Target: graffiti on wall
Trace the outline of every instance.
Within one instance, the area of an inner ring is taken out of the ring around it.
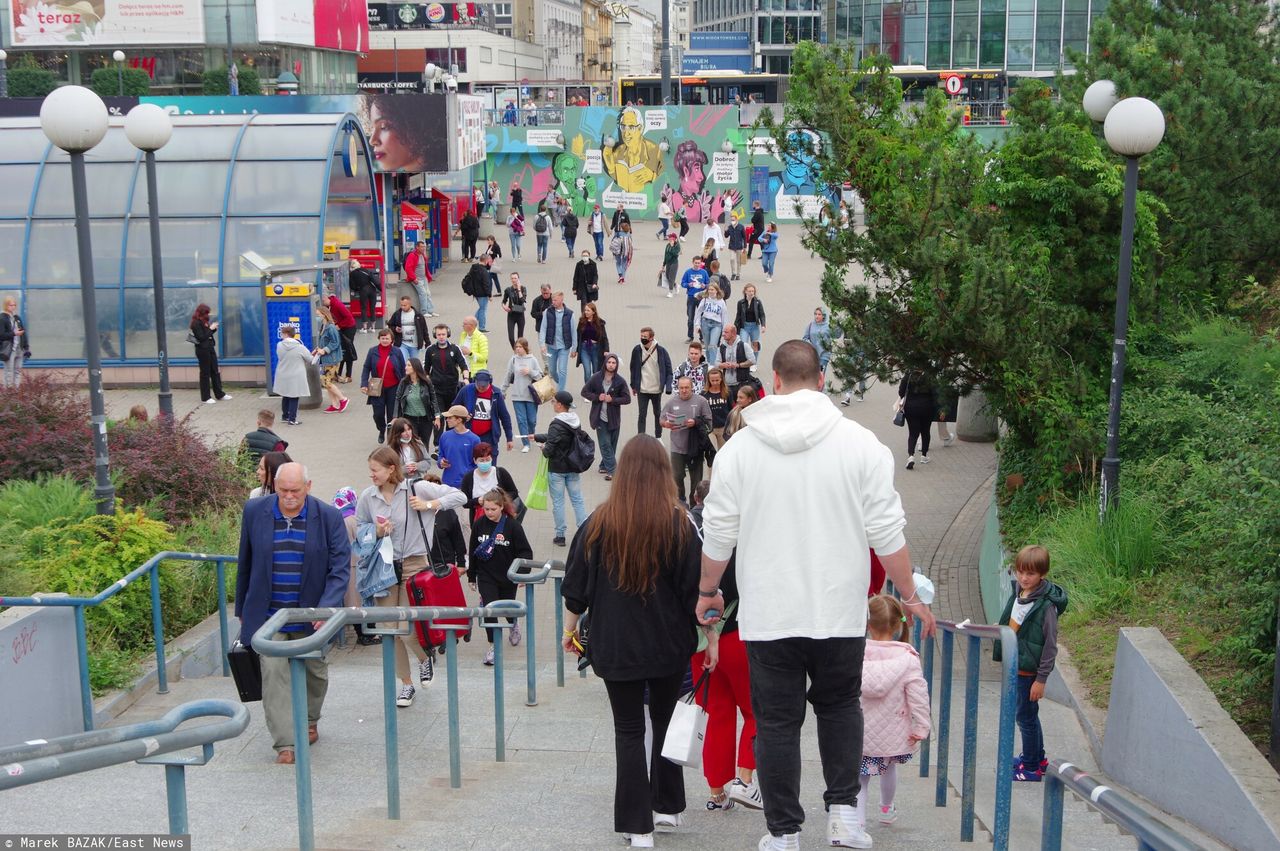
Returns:
[[[808,155],[780,152],[772,140],[750,128],[739,127],[738,110],[732,106],[566,108],[564,126],[555,128],[501,125],[488,128],[488,177],[498,182],[504,199],[512,186],[521,186],[526,200],[535,204],[549,197],[566,197],[578,217],[588,216],[597,203],[606,211],[621,206],[637,218],[656,219],[664,202],[675,212],[682,212],[691,224],[726,219],[734,212],[747,216],[754,200],[775,218],[787,220],[818,216],[831,194],[818,191]]]

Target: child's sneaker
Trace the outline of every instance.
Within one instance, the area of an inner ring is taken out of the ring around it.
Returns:
[[[896,822],[897,817],[895,805],[891,804],[887,806],[881,806],[878,819],[881,825],[891,825]]]
[[[829,845],[837,847],[863,849],[873,848],[873,840],[868,833],[854,806],[833,804],[829,807],[827,823]]]
[[[1013,770],[1018,771],[1027,767],[1027,763],[1025,756],[1019,755],[1013,759]],[[1047,771],[1048,765],[1048,760],[1046,758],[1041,760],[1038,770],[1042,775]]]
[[[1043,778],[1043,771],[1033,769],[1024,765],[1023,767],[1015,769],[1012,779],[1017,782],[1041,782]]]

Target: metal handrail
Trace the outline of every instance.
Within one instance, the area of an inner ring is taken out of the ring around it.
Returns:
[[[39,740],[0,749],[0,791],[130,762],[165,766],[170,834],[189,834],[185,772],[186,765],[204,765],[212,756],[214,742],[235,738],[246,729],[250,716],[245,705],[225,700],[206,699],[190,702],[174,708],[158,719],[110,729],[72,734],[46,741]],[[200,746],[204,753],[198,757],[163,757],[167,754]],[[220,717],[226,720],[178,729],[182,724],[202,717]]]
[[[1041,842],[1041,851],[1060,851],[1062,840],[1064,791],[1069,790],[1083,801],[1134,838],[1140,851],[1206,851],[1203,846],[1183,836],[1130,800],[1069,762],[1051,761],[1044,777],[1044,797]]]
[[[525,602],[527,613],[525,644],[526,649],[527,693],[526,706],[537,706],[535,596],[535,586],[545,583],[555,565],[559,565],[563,570],[563,563],[553,560],[516,559],[510,566],[507,577],[510,582],[525,585]]]
[[[277,610],[252,636],[251,645],[260,655],[289,658],[299,838],[301,851],[313,851],[315,846],[305,660],[322,657],[326,647],[347,624],[379,622],[432,622],[462,619],[477,620],[525,617],[526,605],[518,601],[505,599],[494,605],[475,607],[298,608]],[[396,713],[395,640],[396,631],[382,629],[383,701],[388,819],[400,819],[398,724]],[[458,699],[456,632],[470,629],[470,623],[461,625],[439,622],[434,627],[444,631],[449,732],[450,787],[461,788],[461,750]],[[272,638],[286,624],[322,622],[312,634],[291,641]],[[501,678],[495,670],[495,741],[503,736],[504,700]],[[501,641],[495,641],[495,668],[502,666]],[[500,746],[496,750],[499,761],[506,756]]]
[[[238,563],[238,556],[169,551],[159,553],[92,597],[78,597],[40,593],[25,597],[0,596],[0,607],[73,607],[74,611],[84,729],[91,732],[95,727],[92,693],[90,685],[85,610],[104,603],[145,575],[150,576],[152,626],[157,669],[158,694],[168,693],[167,672],[164,655],[163,615],[159,579],[159,566],[167,561],[215,562],[223,677],[231,676],[227,654],[230,646],[225,575],[226,563]]]

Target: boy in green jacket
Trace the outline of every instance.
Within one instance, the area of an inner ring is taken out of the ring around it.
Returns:
[[[1042,730],[1038,710],[1047,679],[1054,667],[1057,653],[1058,617],[1067,610],[1068,601],[1065,589],[1045,579],[1050,567],[1050,554],[1043,546],[1031,545],[1020,549],[1015,561],[1015,592],[1006,605],[999,624],[1009,626],[1017,633],[1018,663],[1016,721],[1022,736],[1022,754],[1016,758],[1013,769],[1016,781],[1040,782],[1047,767]],[[1000,660],[1000,645],[997,641],[994,658]]]

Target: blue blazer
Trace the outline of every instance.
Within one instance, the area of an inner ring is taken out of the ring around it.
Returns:
[[[514,433],[510,413],[501,390],[497,386],[492,386],[491,414],[492,418],[492,426],[490,431],[480,439],[488,443],[496,449],[501,438],[501,434],[504,428],[508,439],[512,441]],[[451,404],[465,406],[470,414],[474,415],[478,390],[473,382],[461,387]]]
[[[243,510],[234,611],[241,621],[241,642],[248,645],[253,635],[267,621],[270,604],[272,578],[275,494],[249,499]],[[308,516],[299,607],[342,607],[349,578],[351,550],[343,517],[337,509],[309,495],[305,506]]]
[[[398,382],[404,378],[406,369],[406,363],[404,354],[400,347],[393,345],[390,351],[390,373],[384,376],[377,376],[377,368],[380,357],[378,352],[379,346],[375,345],[368,350],[362,368],[362,376],[360,386],[364,388],[368,387],[370,379],[374,377],[383,377],[384,381],[393,374]],[[368,404],[372,404],[372,396]]]

